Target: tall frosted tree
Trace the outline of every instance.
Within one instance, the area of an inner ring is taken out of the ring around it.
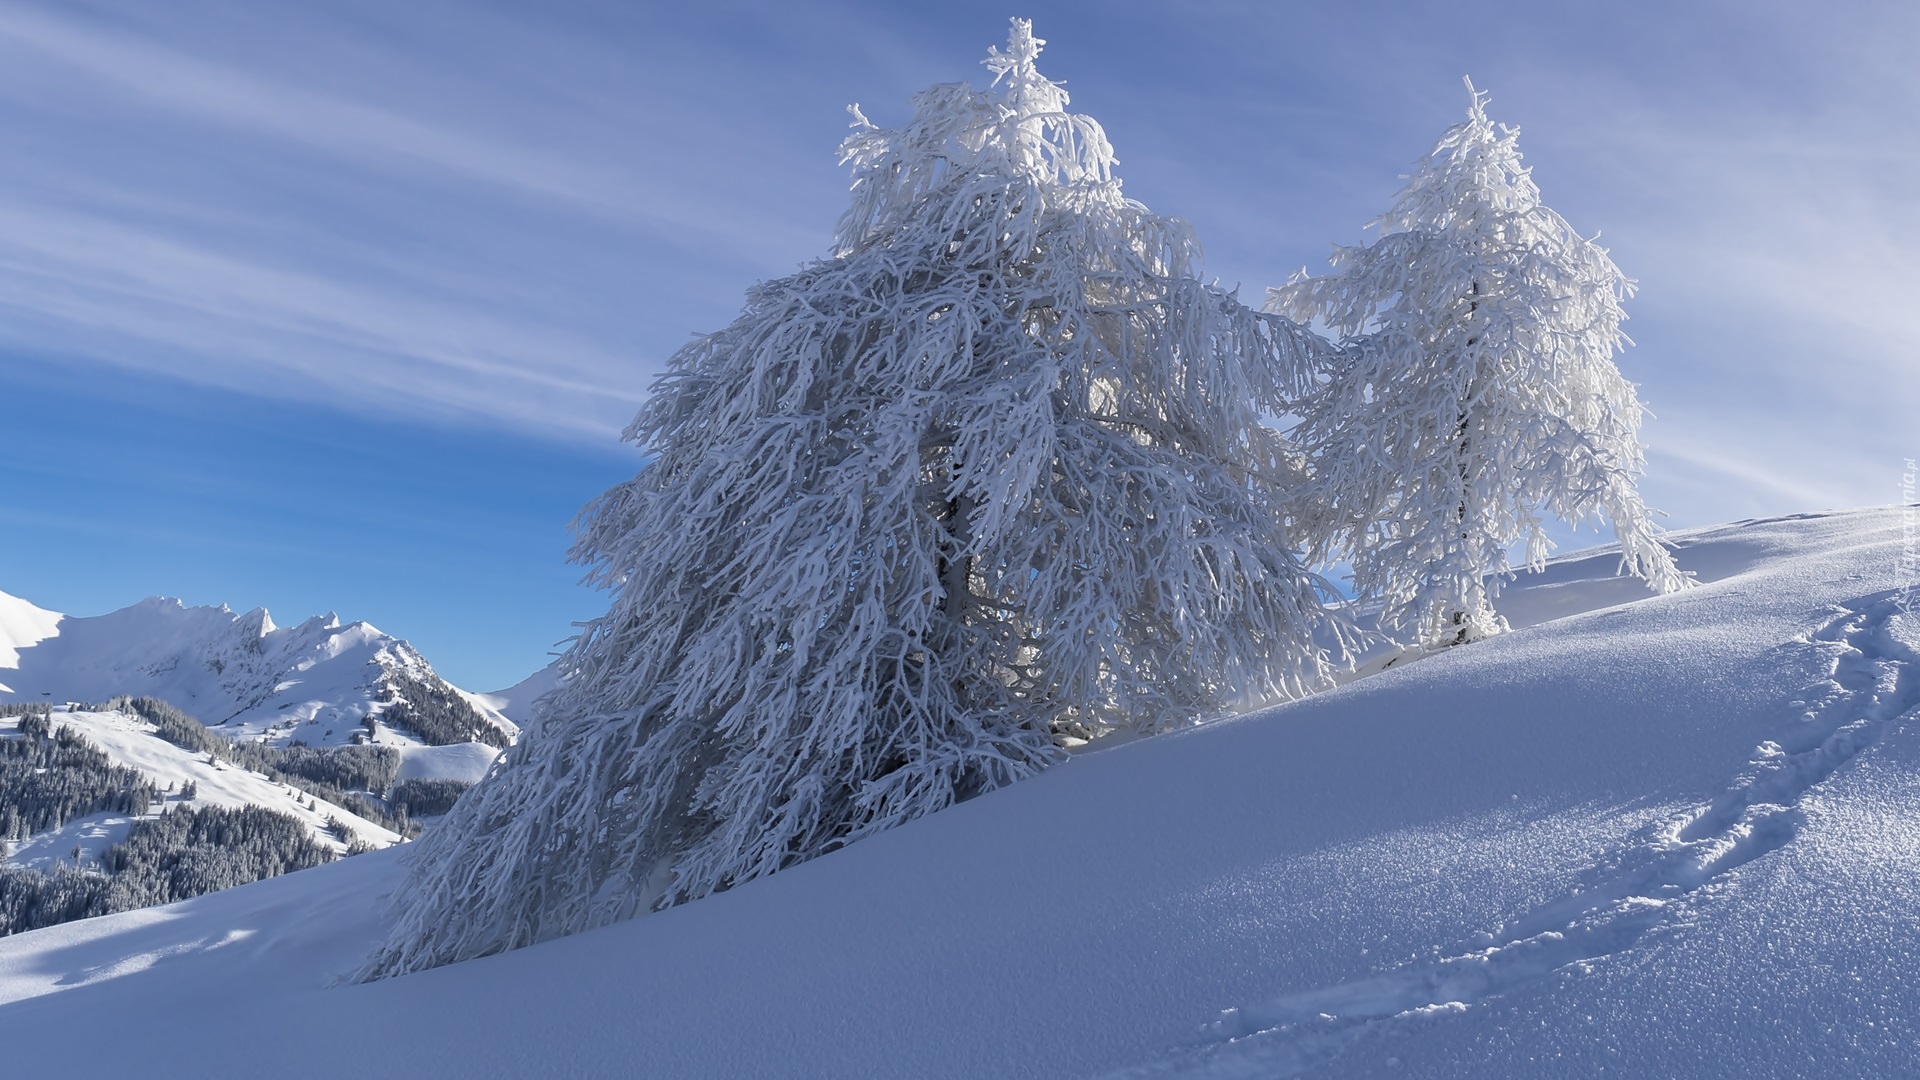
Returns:
[[[1016,19],[1005,51],[989,51],[990,89],[941,84],[919,94],[904,128],[880,129],[859,116],[841,151],[854,179],[832,257],[752,289],[737,321],[679,351],[628,431],[651,463],[582,512],[574,556],[611,595],[610,611],[586,625],[563,659],[564,680],[520,741],[416,848],[396,930],[363,972],[375,978],[516,947],[698,897],[775,871],[1030,774],[1062,758],[1062,745],[1119,728],[1159,730],[1324,680],[1325,584],[1302,566],[1280,524],[1299,455],[1261,421],[1303,391],[1326,346],[1291,322],[1251,311],[1197,276],[1198,249],[1186,226],[1122,196],[1105,133],[1034,67],[1042,42]]]
[[[1368,246],[1336,248],[1328,276],[1300,276],[1269,292],[1267,308],[1303,320],[1319,319],[1348,339],[1321,386],[1299,405],[1300,424],[1291,432],[1316,463],[1295,510],[1317,558],[1349,560],[1357,593],[1384,599],[1383,622],[1430,645],[1463,643],[1504,629],[1491,601],[1510,572],[1506,552],[1524,541],[1528,567],[1539,569],[1550,547],[1542,523],[1547,514],[1575,524],[1608,521],[1622,548],[1623,568],[1664,593],[1689,583],[1662,546],[1635,484],[1645,465],[1638,433],[1644,407],[1611,358],[1628,341],[1620,329],[1633,285],[1600,247],[1545,205],[1517,146],[1518,130],[1491,122],[1485,112],[1487,97],[1467,83],[1471,101],[1466,121],[1449,129],[1418,165],[1386,213],[1370,224],[1380,235]]]

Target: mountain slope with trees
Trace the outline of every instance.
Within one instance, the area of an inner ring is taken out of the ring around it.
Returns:
[[[402,754],[390,746],[278,747],[259,742],[233,742],[158,699],[122,697],[83,710],[30,703],[0,707],[0,935],[191,897],[395,844],[420,833],[421,824],[448,813],[470,784],[461,778],[400,777]]]

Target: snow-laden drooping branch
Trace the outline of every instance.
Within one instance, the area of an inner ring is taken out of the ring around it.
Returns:
[[[1122,195],[1105,134],[1033,67],[1042,42],[1016,20],[1007,49],[989,55],[993,86],[939,85],[918,95],[906,126],[880,129],[859,116],[843,148],[854,192],[830,258],[752,289],[737,321],[678,352],[626,434],[652,461],[582,512],[574,555],[612,600],[565,654],[563,681],[521,740],[416,850],[396,930],[364,972],[374,978],[516,947],[686,900],[762,876],[1049,766],[1068,739],[1175,726],[1316,685],[1327,677],[1325,585],[1302,566],[1281,523],[1303,459],[1260,418],[1289,410],[1331,353],[1315,336],[1201,281],[1190,230]]]
[[[1544,204],[1517,147],[1518,131],[1489,121],[1484,96],[1469,85],[1470,111],[1419,163],[1388,212],[1370,224],[1381,234],[1370,246],[1336,248],[1332,273],[1269,290],[1268,309],[1303,320],[1319,319],[1349,339],[1325,383],[1298,407],[1302,422],[1291,433],[1312,456],[1315,472],[1296,509],[1319,559],[1349,559],[1359,594],[1385,598],[1384,622],[1433,645],[1472,640],[1503,628],[1490,603],[1508,569],[1506,551],[1524,541],[1527,563],[1537,569],[1549,551],[1541,514],[1575,523],[1606,519],[1622,546],[1623,568],[1662,592],[1686,586],[1635,488],[1645,463],[1638,433],[1644,407],[1611,358],[1627,340],[1620,328],[1633,285],[1600,247]]]

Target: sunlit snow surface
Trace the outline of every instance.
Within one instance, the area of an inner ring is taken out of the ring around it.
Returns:
[[[1920,632],[1899,601],[1897,512],[1878,510],[1754,522],[1680,534],[1679,559],[1705,586],[1658,599],[1611,578],[1611,558],[1570,556],[1503,599],[1516,633],[1388,669],[1319,697],[1183,733],[1082,754],[1049,773],[740,889],[590,934],[375,985],[335,986],[385,925],[375,897],[398,881],[401,847],[186,902],[0,939],[0,1045],[21,1075],[70,1071],[81,1046],[89,1073],[276,1075],[1045,1076],[1889,1076],[1920,1069],[1920,661]],[[208,1009],[242,1002],[272,1022],[206,1028]]]

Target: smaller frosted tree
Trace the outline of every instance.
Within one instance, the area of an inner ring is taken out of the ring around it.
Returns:
[[[1384,599],[1383,624],[1431,645],[1463,643],[1505,629],[1490,603],[1509,572],[1506,552],[1525,541],[1527,566],[1538,570],[1549,549],[1543,513],[1573,523],[1609,520],[1621,546],[1623,568],[1663,593],[1689,584],[1661,544],[1635,486],[1645,464],[1637,433],[1644,408],[1611,357],[1627,340],[1619,327],[1633,286],[1603,250],[1544,204],[1517,147],[1518,130],[1493,123],[1469,80],[1470,110],[1419,163],[1387,213],[1369,224],[1381,233],[1370,246],[1336,248],[1328,276],[1300,275],[1269,293],[1267,309],[1304,321],[1316,318],[1347,337],[1346,348],[1320,387],[1299,405],[1295,437],[1315,461],[1316,479],[1302,491],[1297,514],[1320,559],[1350,561],[1357,593]]]

